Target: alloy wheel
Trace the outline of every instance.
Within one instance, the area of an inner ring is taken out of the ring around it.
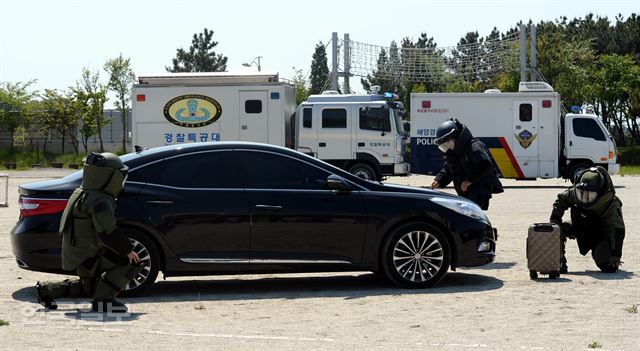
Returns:
[[[443,267],[444,255],[444,250],[442,244],[437,237],[425,231],[412,231],[403,235],[395,244],[393,251],[393,264],[398,274],[403,278],[411,282],[419,283],[428,281],[438,274]]]

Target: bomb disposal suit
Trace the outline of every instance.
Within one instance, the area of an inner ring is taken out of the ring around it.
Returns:
[[[53,309],[57,307],[53,300],[62,297],[93,297],[92,307],[94,311],[104,312],[107,303],[112,307],[118,307],[126,312],[126,307],[113,299],[128,283],[135,274],[138,267],[129,264],[138,260],[128,258],[136,255],[132,251],[133,247],[128,238],[118,227],[116,219],[116,199],[123,187],[128,169],[116,155],[109,153],[96,154],[92,153],[85,160],[82,185],[73,192],[62,215],[59,229],[62,237],[62,268],[66,270],[76,270],[80,280],[67,280],[55,283],[37,284],[38,301],[46,307]]]
[[[584,256],[590,251],[593,259],[597,266],[604,272],[611,273],[616,272],[621,262],[622,251],[625,234],[625,228],[621,209],[622,203],[615,193],[614,186],[610,177],[605,169],[599,166],[584,171],[576,176],[575,184],[557,196],[549,222],[560,224],[564,235],[572,239],[577,239],[580,254]],[[571,222],[562,223],[562,217],[565,211],[571,208]]]

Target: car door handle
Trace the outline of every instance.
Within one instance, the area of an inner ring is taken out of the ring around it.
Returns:
[[[170,206],[174,204],[174,202],[173,201],[165,200],[150,200],[145,202],[148,204],[154,206],[162,207],[165,206]]]
[[[365,143],[364,142],[360,142],[356,145],[358,145],[358,147],[364,147],[365,145]]]
[[[326,147],[326,143],[324,142],[320,142],[319,145],[319,147]]]
[[[266,205],[258,204],[260,205],[256,205],[255,208],[262,211],[278,211],[282,209],[282,206],[276,205]]]

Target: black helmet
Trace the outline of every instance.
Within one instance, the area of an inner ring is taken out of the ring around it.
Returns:
[[[462,124],[456,119],[452,118],[444,122],[436,128],[436,137],[434,141],[435,145],[439,145],[448,140],[457,138],[460,134],[463,128]]]

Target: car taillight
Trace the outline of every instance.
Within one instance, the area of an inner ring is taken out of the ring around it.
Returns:
[[[67,199],[56,199],[34,198],[25,198],[21,196],[19,199],[19,205],[20,213],[21,217],[27,217],[37,215],[52,214],[56,213],[61,212],[65,209],[67,203]]]

